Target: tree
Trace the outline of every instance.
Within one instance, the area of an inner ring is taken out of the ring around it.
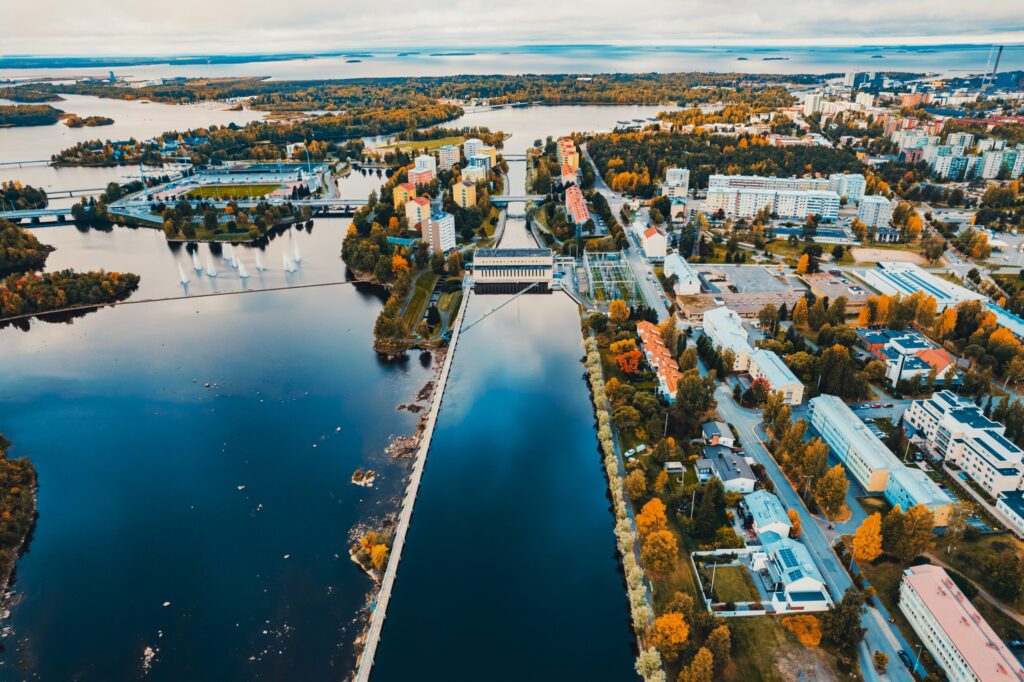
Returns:
[[[842,465],[837,464],[823,475],[818,482],[815,489],[816,497],[821,506],[833,517],[837,516],[843,509],[849,484]]]
[[[653,498],[647,502],[636,516],[636,523],[638,532],[641,539],[645,539],[650,534],[655,532],[665,530],[667,523],[667,518],[665,512],[666,508],[664,503],[658,498]]]
[[[779,313],[778,309],[775,305],[768,303],[758,313],[758,318],[761,329],[768,335],[774,336],[777,331],[779,320]]]
[[[807,321],[809,326],[812,330],[817,331],[825,324],[828,318],[826,305],[824,298],[818,298],[809,310]]]
[[[624,486],[627,493],[632,500],[637,501],[641,500],[647,493],[647,487],[646,476],[642,470],[636,469],[628,474],[625,479]]]
[[[446,269],[450,278],[458,278],[462,276],[463,264],[461,253],[458,251],[454,251],[446,258]]]
[[[876,668],[879,672],[883,672],[889,663],[889,659],[886,653],[881,651],[876,651],[873,655],[873,661]]]
[[[634,349],[616,356],[616,360],[620,370],[626,374],[635,374],[639,372],[639,364],[643,354],[638,350]]]
[[[869,562],[881,555],[883,542],[881,514],[877,512],[864,519],[855,533],[852,543],[854,558],[858,561]]]
[[[946,241],[939,235],[932,235],[923,239],[921,243],[921,253],[929,262],[934,263],[939,260],[946,249]]]
[[[712,478],[703,486],[694,519],[694,533],[698,538],[710,538],[721,524],[725,506],[725,495],[724,486],[721,480],[717,478]]]
[[[798,512],[792,508],[787,509],[787,515],[791,524],[790,538],[799,538],[802,532],[802,523]]]
[[[669,612],[657,618],[654,623],[651,634],[651,642],[660,652],[665,660],[674,661],[678,658],[680,651],[688,641],[690,630],[682,614],[677,612]]]
[[[730,663],[731,657],[731,633],[728,625],[722,624],[713,629],[705,641],[705,645],[712,654],[716,679],[721,679],[723,673]]]
[[[834,605],[821,617],[822,635],[824,639],[846,653],[852,653],[863,638],[865,631],[861,624],[861,620],[865,597],[863,593],[852,586],[846,590],[840,603]]]
[[[678,544],[674,535],[668,529],[651,532],[643,542],[641,549],[641,561],[648,574],[652,579],[659,580],[668,576],[675,566],[678,556]]]
[[[390,550],[385,544],[375,544],[371,550],[371,562],[374,567],[379,570],[382,570],[386,564],[388,555]]]
[[[994,595],[1007,602],[1014,602],[1020,595],[1024,586],[1024,559],[1014,550],[993,553],[984,563],[984,569],[988,579],[988,583]]]
[[[612,323],[616,325],[620,325],[628,320],[630,315],[629,307],[627,305],[622,299],[615,299],[610,303],[609,310],[609,318]]]
[[[897,548],[897,555],[908,561],[932,549],[935,543],[934,526],[934,515],[925,505],[915,505],[908,509],[904,516],[903,523],[903,537]]]
[[[667,348],[671,349],[675,349],[678,332],[676,324],[676,320],[674,316],[670,316],[659,325],[660,337]]]
[[[896,556],[899,548],[904,539],[906,532],[904,518],[905,516],[900,505],[895,505],[884,517],[881,524],[882,546],[884,552]]]
[[[807,324],[809,311],[806,298],[800,298],[794,306],[792,314],[792,321],[795,326],[802,326]]]
[[[597,333],[603,333],[607,327],[608,319],[604,315],[598,312],[595,312],[588,317],[588,321],[589,327]]]
[[[714,397],[716,382],[713,372],[706,376],[701,376],[699,370],[695,368],[683,372],[677,384],[676,400],[674,406],[674,412],[676,416],[683,424],[687,433],[693,432],[703,415],[717,406],[717,402]]]
[[[804,253],[800,258],[797,264],[796,269],[797,274],[803,275],[808,273],[810,268],[810,254]]]
[[[970,505],[966,501],[958,500],[951,505],[947,520],[945,533],[943,534],[942,539],[946,547],[947,552],[952,551],[955,547],[963,538],[968,528],[968,521],[974,512]]]
[[[818,618],[812,615],[785,616],[781,621],[782,626],[794,634],[800,642],[806,646],[815,647],[819,645],[822,637],[821,623]]]
[[[709,649],[705,647],[701,647],[688,667],[682,670],[678,678],[677,682],[713,682],[714,678],[714,659],[713,655]]]

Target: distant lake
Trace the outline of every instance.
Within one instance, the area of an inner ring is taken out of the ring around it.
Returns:
[[[935,72],[950,75],[984,72],[989,55],[990,45],[942,45],[938,46],[788,47],[739,47],[573,46],[529,47],[458,50],[421,49],[360,52],[357,62],[349,55],[237,64],[128,66],[114,69],[118,76],[134,80],[179,77],[268,76],[277,79],[307,79],[451,75],[462,74],[579,73],[701,71],[759,73],[814,73],[860,71],[898,71]],[[21,78],[31,75],[65,78],[81,75],[107,77],[109,68],[75,68],[61,69],[0,69],[0,77]],[[1005,48],[1000,69],[1006,71],[1024,68],[1024,45],[1010,45]]]

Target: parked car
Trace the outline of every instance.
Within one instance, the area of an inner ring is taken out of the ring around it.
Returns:
[[[625,457],[630,458],[634,457],[636,453],[636,449],[630,449],[625,452]]]
[[[642,445],[638,445],[635,449],[635,453],[637,454],[645,452],[647,448],[645,444],[640,444]]]
[[[907,668],[911,668],[913,664],[912,665],[911,659],[908,653],[903,650],[899,650],[897,653],[902,662],[904,663]]]

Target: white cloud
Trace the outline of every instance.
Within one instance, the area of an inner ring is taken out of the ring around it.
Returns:
[[[259,0],[183,0],[149,4],[134,0],[37,0],[2,8],[0,54],[70,54],[88,56],[119,54],[191,54],[302,52],[414,46],[481,47],[547,43],[680,44],[765,44],[780,43],[853,44],[967,42],[1024,42],[1024,22],[1018,3],[1011,0],[859,0],[788,0],[782,4],[755,0],[641,0],[634,2],[596,0],[586,3],[561,3],[537,0],[492,3],[464,0],[389,0],[385,2],[310,0],[267,2]]]

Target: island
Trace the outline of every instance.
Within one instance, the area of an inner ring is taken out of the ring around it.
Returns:
[[[114,124],[114,119],[104,116],[91,116],[83,118],[75,114],[71,114],[65,117],[65,125],[72,128],[87,127],[94,127],[110,125]]]
[[[0,183],[0,205],[15,210],[26,210],[44,208],[48,205],[48,198],[44,189],[21,184],[20,182],[11,180]]]
[[[140,278],[137,274],[99,271],[80,273],[67,269],[59,271],[36,274],[9,274],[0,284],[0,320],[69,309],[104,305],[125,299],[138,287]]]
[[[17,105],[0,105],[0,127],[21,127],[53,125],[60,119],[64,112],[49,105],[43,104],[19,104]]]
[[[25,548],[36,518],[36,501],[37,481],[35,469],[30,461],[26,458],[9,459],[6,454],[11,443],[0,433],[0,595],[7,591],[17,560]]]
[[[55,250],[52,246],[42,244],[32,233],[25,230],[4,219],[0,219],[0,274],[40,269],[44,266],[48,255]]]

